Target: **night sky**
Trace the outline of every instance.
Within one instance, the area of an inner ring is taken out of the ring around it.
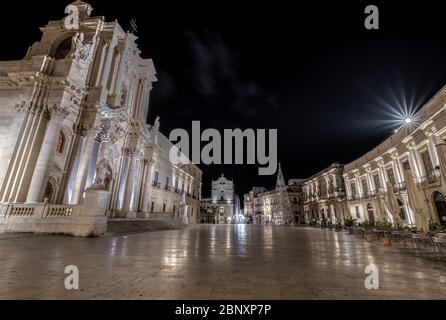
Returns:
[[[161,131],[168,136],[171,130],[177,128],[190,129],[192,120],[200,120],[202,128],[279,129],[279,157],[286,179],[308,177],[334,162],[347,163],[360,156],[389,136],[395,127],[384,126],[382,120],[392,119],[386,111],[386,104],[394,105],[404,97],[416,107],[427,100],[446,83],[446,69],[445,12],[437,1],[424,1],[417,5],[410,2],[380,1],[336,4],[319,1],[272,1],[261,4],[257,1],[146,1],[136,0],[116,1],[90,1],[96,15],[104,15],[108,21],[117,19],[127,31],[130,18],[136,19],[139,29],[137,33],[143,56],[153,58],[158,74],[159,82],[155,84],[150,105],[150,124],[158,114],[161,118]],[[64,8],[70,1],[19,1],[3,3],[0,25],[3,37],[0,52],[0,60],[21,59],[30,45],[40,39],[39,27],[64,16]],[[235,166],[200,166],[204,173],[203,197],[210,194],[210,181],[224,174],[235,181],[237,193],[241,196],[255,186],[274,187],[275,176],[261,177],[257,175],[258,166]],[[364,28],[364,10],[367,4],[376,4],[380,10],[380,30],[369,31]]]

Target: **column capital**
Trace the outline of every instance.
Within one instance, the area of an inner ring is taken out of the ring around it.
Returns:
[[[30,103],[24,100],[21,101],[15,105],[15,110],[19,112],[25,112],[29,110],[30,110]]]
[[[110,140],[111,138],[111,136],[110,123],[109,123],[102,121],[100,123],[95,125],[93,130],[95,131],[95,139],[101,142],[106,142]]]
[[[20,113],[25,112],[30,112],[35,114],[39,114],[46,109],[44,105],[40,104],[34,104],[34,106],[31,102],[23,100],[22,100],[14,106],[16,111]]]
[[[57,105],[51,105],[46,107],[49,114],[50,114],[51,118],[58,119],[62,120],[66,118],[69,114],[68,110],[65,107]]]

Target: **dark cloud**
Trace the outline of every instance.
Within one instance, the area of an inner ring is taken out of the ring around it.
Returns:
[[[161,103],[165,103],[165,102],[174,98],[177,93],[177,84],[175,78],[171,76],[168,72],[165,71],[158,68],[157,73],[158,82],[155,84],[157,92],[157,96]]]
[[[207,30],[200,33],[196,32],[188,32],[184,34],[190,51],[190,64],[188,71],[191,76],[192,86],[198,95],[203,99],[214,106],[218,106],[229,111],[234,114],[236,120],[238,116],[245,117],[255,117],[261,114],[267,114],[273,112],[277,106],[277,102],[274,96],[268,93],[254,81],[248,77],[244,76],[244,70],[246,67],[242,60],[241,54],[235,49],[230,47],[225,43],[222,35],[218,33]],[[235,120],[232,124],[244,125]]]

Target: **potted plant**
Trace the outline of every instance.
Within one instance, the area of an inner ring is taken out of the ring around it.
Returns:
[[[391,232],[392,231],[388,230],[384,232],[383,242],[384,246],[391,246]]]
[[[350,219],[345,219],[344,224],[345,228],[349,231],[349,234],[353,234],[353,226],[354,228],[357,224],[357,220],[352,218],[348,218]]]
[[[374,240],[374,236],[373,229],[375,227],[375,223],[371,221],[367,221],[363,223],[363,228],[365,229],[366,239],[368,242],[372,242]]]
[[[429,231],[436,231],[441,229],[441,226],[437,223],[430,223],[429,226]]]

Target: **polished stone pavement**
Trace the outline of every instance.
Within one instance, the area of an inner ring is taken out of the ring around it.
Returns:
[[[0,299],[223,299],[413,299],[446,298],[446,265],[412,255],[393,247],[387,248],[376,242],[371,244],[343,233],[303,228],[259,226],[251,225],[201,225],[189,227],[183,230],[152,232],[97,238],[76,238],[56,236],[15,235],[0,235]],[[64,270],[67,265],[77,265],[80,271],[80,291],[67,291],[64,286]],[[366,290],[364,284],[365,275],[364,270],[369,263],[377,264],[380,272],[380,290]]]

